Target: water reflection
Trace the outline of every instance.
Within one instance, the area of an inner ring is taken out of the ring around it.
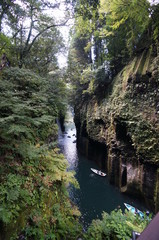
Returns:
[[[59,138],[58,140],[60,148],[65,156],[69,164],[69,168],[70,170],[74,170],[76,171],[77,164],[78,162],[78,158],[76,146],[76,131],[72,118],[72,121],[67,122],[65,125],[66,130],[63,134],[60,130]]]
[[[69,192],[71,200],[78,206],[80,211],[82,215],[81,220],[85,229],[88,227],[92,220],[97,218],[101,218],[102,212],[104,211],[110,213],[111,211],[120,207],[123,211],[125,209],[124,202],[134,205],[143,211],[141,204],[137,200],[133,200],[124,195],[119,192],[119,189],[109,184],[107,177],[102,177],[97,175],[92,172],[90,168],[98,168],[97,164],[93,161],[89,160],[80,154],[77,150],[75,140],[76,142],[76,130],[73,121],[73,116],[69,114],[69,117],[65,125],[65,133],[59,132],[59,146],[68,161],[70,170],[74,170],[77,174],[75,176],[80,185],[80,189],[76,189],[72,186],[70,187]]]

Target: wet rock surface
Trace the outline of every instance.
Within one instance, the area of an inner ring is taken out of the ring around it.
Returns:
[[[77,130],[77,141],[78,145],[87,155],[91,153],[91,141],[102,144],[105,148],[105,153],[104,166],[111,183],[115,184],[123,192],[135,195],[143,199],[146,203],[148,207],[155,211],[159,211],[159,179],[158,175],[159,161],[159,56],[153,57],[149,54],[145,53],[146,58],[139,62],[139,57],[133,60],[117,75],[109,86],[106,86],[105,95],[102,100],[95,96],[88,100],[80,101],[75,107],[75,122]],[[80,138],[85,137],[84,143]],[[92,147],[95,149],[95,145]]]

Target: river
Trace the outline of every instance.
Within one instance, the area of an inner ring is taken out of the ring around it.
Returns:
[[[59,127],[59,137],[58,139],[59,147],[66,158],[69,164],[69,169],[75,171],[75,176],[80,186],[80,189],[76,189],[73,187],[69,187],[69,192],[71,200],[77,205],[81,213],[81,221],[85,230],[89,226],[93,219],[101,218],[103,211],[110,213],[111,211],[120,207],[123,211],[125,209],[124,202],[126,202],[134,206],[135,206],[141,210],[145,210],[145,209],[139,200],[133,199],[124,194],[121,193],[118,188],[110,184],[107,177],[101,177],[93,173],[90,168],[94,168],[99,169],[99,165],[90,159],[88,159],[84,156],[79,153],[76,146],[76,131],[75,126],[73,120],[73,115],[70,110],[68,113],[67,119],[65,123],[65,131],[63,134]]]

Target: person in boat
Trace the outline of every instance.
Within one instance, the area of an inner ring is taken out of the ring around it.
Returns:
[[[136,207],[135,210],[135,214],[138,214],[138,211]]]
[[[146,214],[147,218],[150,214],[150,213],[147,209]]]
[[[140,214],[137,208],[135,208],[135,215],[141,216],[140,215]]]

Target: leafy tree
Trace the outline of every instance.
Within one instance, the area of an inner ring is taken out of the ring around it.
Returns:
[[[16,59],[14,59],[14,62],[19,65],[20,69],[25,63],[26,67],[31,54],[32,56],[31,50],[35,54],[34,50],[43,38],[44,43],[44,35],[47,40],[47,45],[49,41],[49,45],[54,42],[55,51],[51,51],[52,55],[54,52],[54,60],[57,52],[57,45],[59,49],[61,46],[61,38],[59,33],[56,28],[58,26],[63,26],[68,21],[67,18],[64,21],[56,23],[53,16],[49,16],[48,12],[52,11],[59,6],[59,2],[53,3],[46,0],[45,1],[39,0],[25,0],[9,6],[10,12],[7,11],[6,12],[7,21],[4,22],[5,26],[7,23],[10,31],[9,35],[10,35],[15,47],[14,48],[14,55],[16,55]],[[46,62],[50,62],[50,57],[45,55],[43,59],[46,65]],[[37,62],[37,58],[35,56],[35,62]],[[12,12],[12,17],[9,13]],[[36,46],[34,46],[36,42]],[[48,60],[44,60],[46,58]],[[45,48],[46,51],[46,45]],[[56,37],[56,42],[55,40]]]
[[[51,108],[53,112],[54,112],[56,108],[56,111],[59,121],[63,121],[66,115],[67,108],[68,104],[68,89],[65,82],[64,81],[64,76],[61,70],[57,70],[50,72],[49,81],[49,86],[47,91],[48,97],[48,101]]]
[[[100,3],[94,1],[90,4],[89,2],[82,0],[78,6],[78,9],[76,17],[76,32],[78,37],[81,38],[87,39],[88,43],[87,47],[90,46],[94,52],[94,61],[95,67],[99,67],[109,61],[111,71],[112,69],[115,75],[132,55],[133,53],[137,49],[137,45],[141,38],[150,21],[150,3],[146,0],[138,1],[134,0],[134,1],[115,0],[111,1],[101,0]]]
[[[66,188],[69,182],[79,186],[74,178],[74,173],[66,171],[67,163],[63,156],[56,147],[57,131],[56,119],[60,113],[65,110],[64,96],[60,95],[65,92],[65,87],[61,80],[52,75],[49,79],[43,78],[28,70],[16,68],[9,68],[2,71],[0,77],[0,138],[1,149],[0,150],[0,157],[1,161],[0,168],[0,225],[1,229],[0,238],[5,239],[16,239],[19,234],[23,237],[38,239],[50,239],[61,238],[67,235],[69,239],[73,239],[80,234],[81,229],[77,221],[73,224],[75,217],[80,213],[73,207],[71,207]],[[63,96],[63,103],[59,98]],[[50,137],[52,142],[48,144]]]
[[[25,57],[24,61],[25,67],[26,67],[33,70],[34,71],[36,71],[41,75],[45,76],[48,72],[50,70],[54,70],[58,68],[57,55],[61,48],[64,48],[64,44],[62,42],[62,38],[60,35],[59,31],[55,28],[50,28],[52,29],[49,29],[38,38],[33,45],[31,49],[29,54]],[[46,36],[47,33],[47,38]]]
[[[77,239],[81,234],[81,228],[77,220],[79,213],[77,209],[70,203],[66,187],[71,183],[79,186],[74,177],[74,173],[67,171],[67,162],[56,147],[57,133],[56,119],[64,115],[66,110],[66,87],[61,76],[57,70],[56,54],[59,46],[62,46],[60,34],[55,27],[56,25],[53,19],[44,15],[42,11],[47,7],[56,7],[45,1],[24,1],[22,6],[18,1],[18,4],[10,7],[1,18],[1,24],[5,20],[12,29],[10,38],[1,33],[2,40],[5,39],[6,45],[1,44],[3,50],[11,55],[11,49],[13,49],[13,57],[15,64],[19,63],[19,68],[7,68],[0,72],[0,90],[1,94],[0,99],[0,145],[1,143],[0,156],[1,161],[0,168],[0,226],[1,230],[0,234],[0,238],[8,240],[9,239],[25,238],[30,239],[61,239],[66,236],[70,239]],[[35,72],[39,72],[41,76],[46,76],[48,70],[54,70],[55,74],[50,75],[48,78],[39,76]],[[28,68],[33,68],[35,73],[25,69],[19,69],[24,65]],[[25,25],[25,20],[30,20],[30,26]],[[50,63],[53,64],[53,68],[49,69]],[[12,14],[12,19],[9,14],[9,10]],[[30,64],[28,60],[32,60]],[[47,32],[47,39],[45,35]]]
[[[153,38],[155,41],[157,46],[158,42],[159,36],[159,16],[158,18],[159,14],[159,4],[152,6],[151,10],[152,9],[151,17],[152,21],[152,28]]]
[[[0,34],[2,30],[2,23],[5,18],[7,18],[8,15],[8,18],[13,17],[12,12],[12,10],[15,6],[14,0],[9,0],[5,1],[7,0],[2,0],[0,3]]]
[[[132,213],[127,211],[123,214],[121,210],[116,211],[116,209],[109,214],[103,211],[102,220],[94,220],[88,229],[88,231],[85,235],[85,239],[89,239],[91,240],[95,239],[100,240],[104,239],[113,240],[120,239],[127,240],[131,238],[132,236],[132,231],[142,232],[147,225],[148,225],[149,221],[147,218],[146,213],[144,219],[142,219],[138,216],[133,215]]]
[[[122,26],[126,27],[121,29],[125,33],[126,45],[127,47],[132,53],[137,43],[140,38],[141,35],[148,26],[149,20],[149,11],[150,5],[148,1],[147,0],[137,1],[136,0],[130,1],[121,0],[119,1],[116,0],[110,1],[101,0],[101,3],[99,11],[106,19],[106,28],[102,30],[104,30],[105,35],[111,35],[109,34],[115,35],[116,31],[117,30]]]
[[[9,54],[11,54],[11,50],[12,46],[11,39],[3,34],[1,32],[0,34],[0,57],[3,53],[7,53],[5,54],[10,58],[11,55]]]

